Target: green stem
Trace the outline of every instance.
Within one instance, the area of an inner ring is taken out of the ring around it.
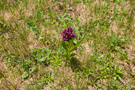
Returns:
[[[68,50],[67,55],[68,53],[68,60],[70,57],[70,41],[68,41]]]

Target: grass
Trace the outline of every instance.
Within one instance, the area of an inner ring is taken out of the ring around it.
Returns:
[[[61,1],[57,0],[0,0],[0,90],[135,90],[135,60],[134,62],[135,47],[134,49],[135,44],[134,40],[135,34],[134,11],[135,9],[134,4],[135,6],[134,0],[65,0]],[[67,28],[71,26],[74,30],[75,35],[76,33],[76,37],[74,41],[75,46],[85,36],[83,40],[77,48],[73,49],[73,56],[68,57],[68,58],[64,56],[65,52],[64,48],[62,44],[62,30]]]

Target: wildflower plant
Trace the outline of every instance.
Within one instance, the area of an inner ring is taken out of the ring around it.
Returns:
[[[71,27],[69,28],[66,30],[66,29],[62,31],[62,36],[63,34],[62,38],[64,41],[68,41],[72,39],[73,38],[75,38],[75,34],[73,33],[73,29]]]
[[[76,44],[74,44],[74,40],[76,36],[74,32],[73,34],[74,31],[72,27],[67,28],[69,29],[64,29],[62,32],[62,36],[63,42],[62,40],[62,45],[65,50],[66,51],[64,55],[67,59],[71,59],[73,57],[71,57],[73,52],[81,43],[83,39],[82,39]]]

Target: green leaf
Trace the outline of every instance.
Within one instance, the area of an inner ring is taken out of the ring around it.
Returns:
[[[32,27],[32,31],[36,34],[40,34],[39,30],[35,27]]]
[[[62,45],[65,50],[68,51],[67,46],[65,42],[66,41],[62,41]]]
[[[42,57],[44,58],[42,58],[38,60],[42,62],[46,60],[46,57]]]
[[[51,54],[51,50],[48,50],[48,49],[44,47],[43,50],[47,52],[46,58],[47,57]]]
[[[48,48],[43,47],[42,49],[47,52],[51,51],[47,49]]]
[[[22,74],[22,78],[26,79],[27,77],[28,79],[29,74],[26,72]]]
[[[50,57],[51,51],[44,47],[45,48],[41,48],[43,49],[45,53],[44,54],[45,56],[38,60],[42,62],[46,60],[47,57],[48,59],[49,55]]]
[[[32,67],[32,68],[30,73],[34,72],[36,70],[36,66]]]
[[[69,42],[69,47],[70,49],[73,45],[73,40],[72,38]]]
[[[67,54],[65,54],[61,56],[65,57],[69,57],[68,56]]]
[[[79,45],[80,47],[80,45],[84,38],[82,38],[70,51],[70,53],[74,51]]]
[[[39,39],[40,40],[44,39],[44,37],[40,36]]]
[[[66,15],[66,11],[64,11],[63,17],[67,16]]]
[[[29,27],[30,29],[33,25],[32,21],[28,19],[26,19],[28,29]]]
[[[16,60],[14,61],[20,62],[24,61],[22,60],[17,57],[13,58]]]

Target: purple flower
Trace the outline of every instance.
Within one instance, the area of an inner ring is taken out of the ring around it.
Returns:
[[[69,27],[71,28],[65,29],[62,31],[62,36],[63,34],[62,38],[64,41],[68,41],[72,39],[73,38],[75,38],[75,34],[73,32],[73,28]]]

